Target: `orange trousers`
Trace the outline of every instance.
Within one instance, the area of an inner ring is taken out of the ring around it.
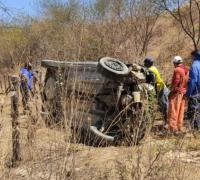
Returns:
[[[169,102],[168,117],[168,121],[170,129],[171,130],[175,131],[177,130],[181,130],[181,129],[183,126],[184,112],[185,108],[185,104],[186,102],[184,96],[183,98],[184,94],[182,93],[175,93],[177,94],[172,94],[169,98]]]

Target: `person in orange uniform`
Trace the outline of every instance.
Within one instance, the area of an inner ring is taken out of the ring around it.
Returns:
[[[168,121],[170,130],[175,133],[178,131],[181,131],[183,127],[183,123],[185,104],[185,99],[184,94],[185,96],[188,81],[189,77],[189,71],[187,67],[183,64],[183,61],[181,57],[179,56],[175,56],[173,60],[174,68],[174,72],[172,80],[171,89],[171,91],[169,95],[169,102]]]

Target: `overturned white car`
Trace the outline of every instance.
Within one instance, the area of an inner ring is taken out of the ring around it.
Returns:
[[[97,62],[70,62],[47,60],[42,60],[42,66],[46,68],[46,74],[44,82],[43,101],[43,111],[49,116],[45,118],[47,127],[61,122],[65,127],[69,127],[76,140],[89,144],[100,145],[98,144],[104,145],[108,143],[117,144],[137,144],[145,136],[145,132],[147,128],[148,120],[147,116],[148,112],[148,95],[154,91],[153,83],[146,83],[146,77],[148,73],[140,66],[136,64],[125,64],[119,60],[107,57],[101,59]]]

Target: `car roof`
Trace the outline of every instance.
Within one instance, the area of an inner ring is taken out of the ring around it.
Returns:
[[[85,66],[94,67],[96,68],[98,64],[98,62],[96,61],[59,61],[53,60],[45,59],[41,61],[41,66],[48,68],[49,67],[56,67],[54,68],[64,67],[62,68],[73,66]]]

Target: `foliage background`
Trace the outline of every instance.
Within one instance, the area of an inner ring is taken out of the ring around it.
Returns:
[[[172,56],[179,54],[186,58],[192,49],[191,43],[182,31],[181,28],[171,16],[159,9],[159,7],[151,1],[143,0],[138,1],[128,0],[96,0],[88,2],[67,0],[69,1],[53,0],[34,0],[35,6],[39,13],[37,17],[31,17],[24,14],[15,14],[12,17],[12,12],[1,10],[5,13],[9,13],[10,21],[1,21],[0,26],[0,70],[10,69],[20,65],[26,61],[37,63],[42,59],[48,58],[51,59],[76,61],[95,60],[103,56],[110,56],[119,58],[126,62],[141,62],[144,56],[151,56],[156,59],[157,66],[169,68]]]

